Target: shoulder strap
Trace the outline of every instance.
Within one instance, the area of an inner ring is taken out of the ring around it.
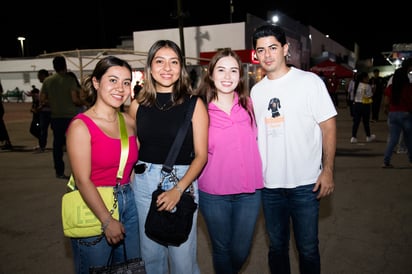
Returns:
[[[119,167],[117,175],[117,180],[119,181],[122,179],[123,175],[124,168],[126,164],[128,156],[128,137],[127,130],[123,114],[120,112],[118,112],[119,122],[120,135],[121,145],[121,155]]]
[[[171,147],[167,157],[164,164],[163,163],[162,171],[168,173],[172,172],[174,163],[180,150],[182,144],[185,136],[187,133],[193,113],[197,100],[197,96],[192,96],[190,99],[189,105],[183,123],[179,129],[177,134]]]

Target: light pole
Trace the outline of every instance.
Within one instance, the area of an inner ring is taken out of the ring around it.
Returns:
[[[23,58],[24,56],[24,40],[27,38],[23,37],[17,37],[17,40],[20,41],[22,56]]]

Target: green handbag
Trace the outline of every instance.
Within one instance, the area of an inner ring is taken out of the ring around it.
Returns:
[[[74,178],[72,174],[67,185],[71,191],[64,194],[62,198],[62,220],[64,235],[68,237],[79,238],[103,235],[102,223],[99,220],[89,208],[83,199],[80,193],[76,188]],[[117,185],[119,185],[123,175],[123,171],[127,160],[128,148],[128,136],[123,115],[119,112],[118,114],[121,139],[121,155],[119,167],[117,175]],[[115,219],[119,221],[119,214],[117,204],[117,196],[114,187],[96,187],[103,200],[107,208],[110,212]]]

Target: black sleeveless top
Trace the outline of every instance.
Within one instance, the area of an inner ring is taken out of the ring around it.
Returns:
[[[166,158],[170,148],[177,134],[178,129],[184,120],[189,101],[188,95],[182,104],[171,107],[169,103],[171,98],[171,93],[157,93],[157,106],[150,107],[139,105],[136,117],[137,134],[140,143],[139,154],[139,160],[156,164],[163,164]],[[175,165],[188,165],[192,162],[194,154],[192,125],[190,126],[187,133],[181,149],[176,160]]]

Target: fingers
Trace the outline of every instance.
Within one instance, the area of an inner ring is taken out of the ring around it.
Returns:
[[[173,194],[174,193],[165,192],[160,195],[159,196],[156,202],[157,207],[159,211],[165,210],[168,211],[173,211],[176,207],[178,200],[179,202],[179,197]]]
[[[107,228],[106,227],[105,233],[106,239],[108,243],[113,245],[118,243],[124,239],[124,232],[125,232],[123,224],[116,220],[113,220]]]

